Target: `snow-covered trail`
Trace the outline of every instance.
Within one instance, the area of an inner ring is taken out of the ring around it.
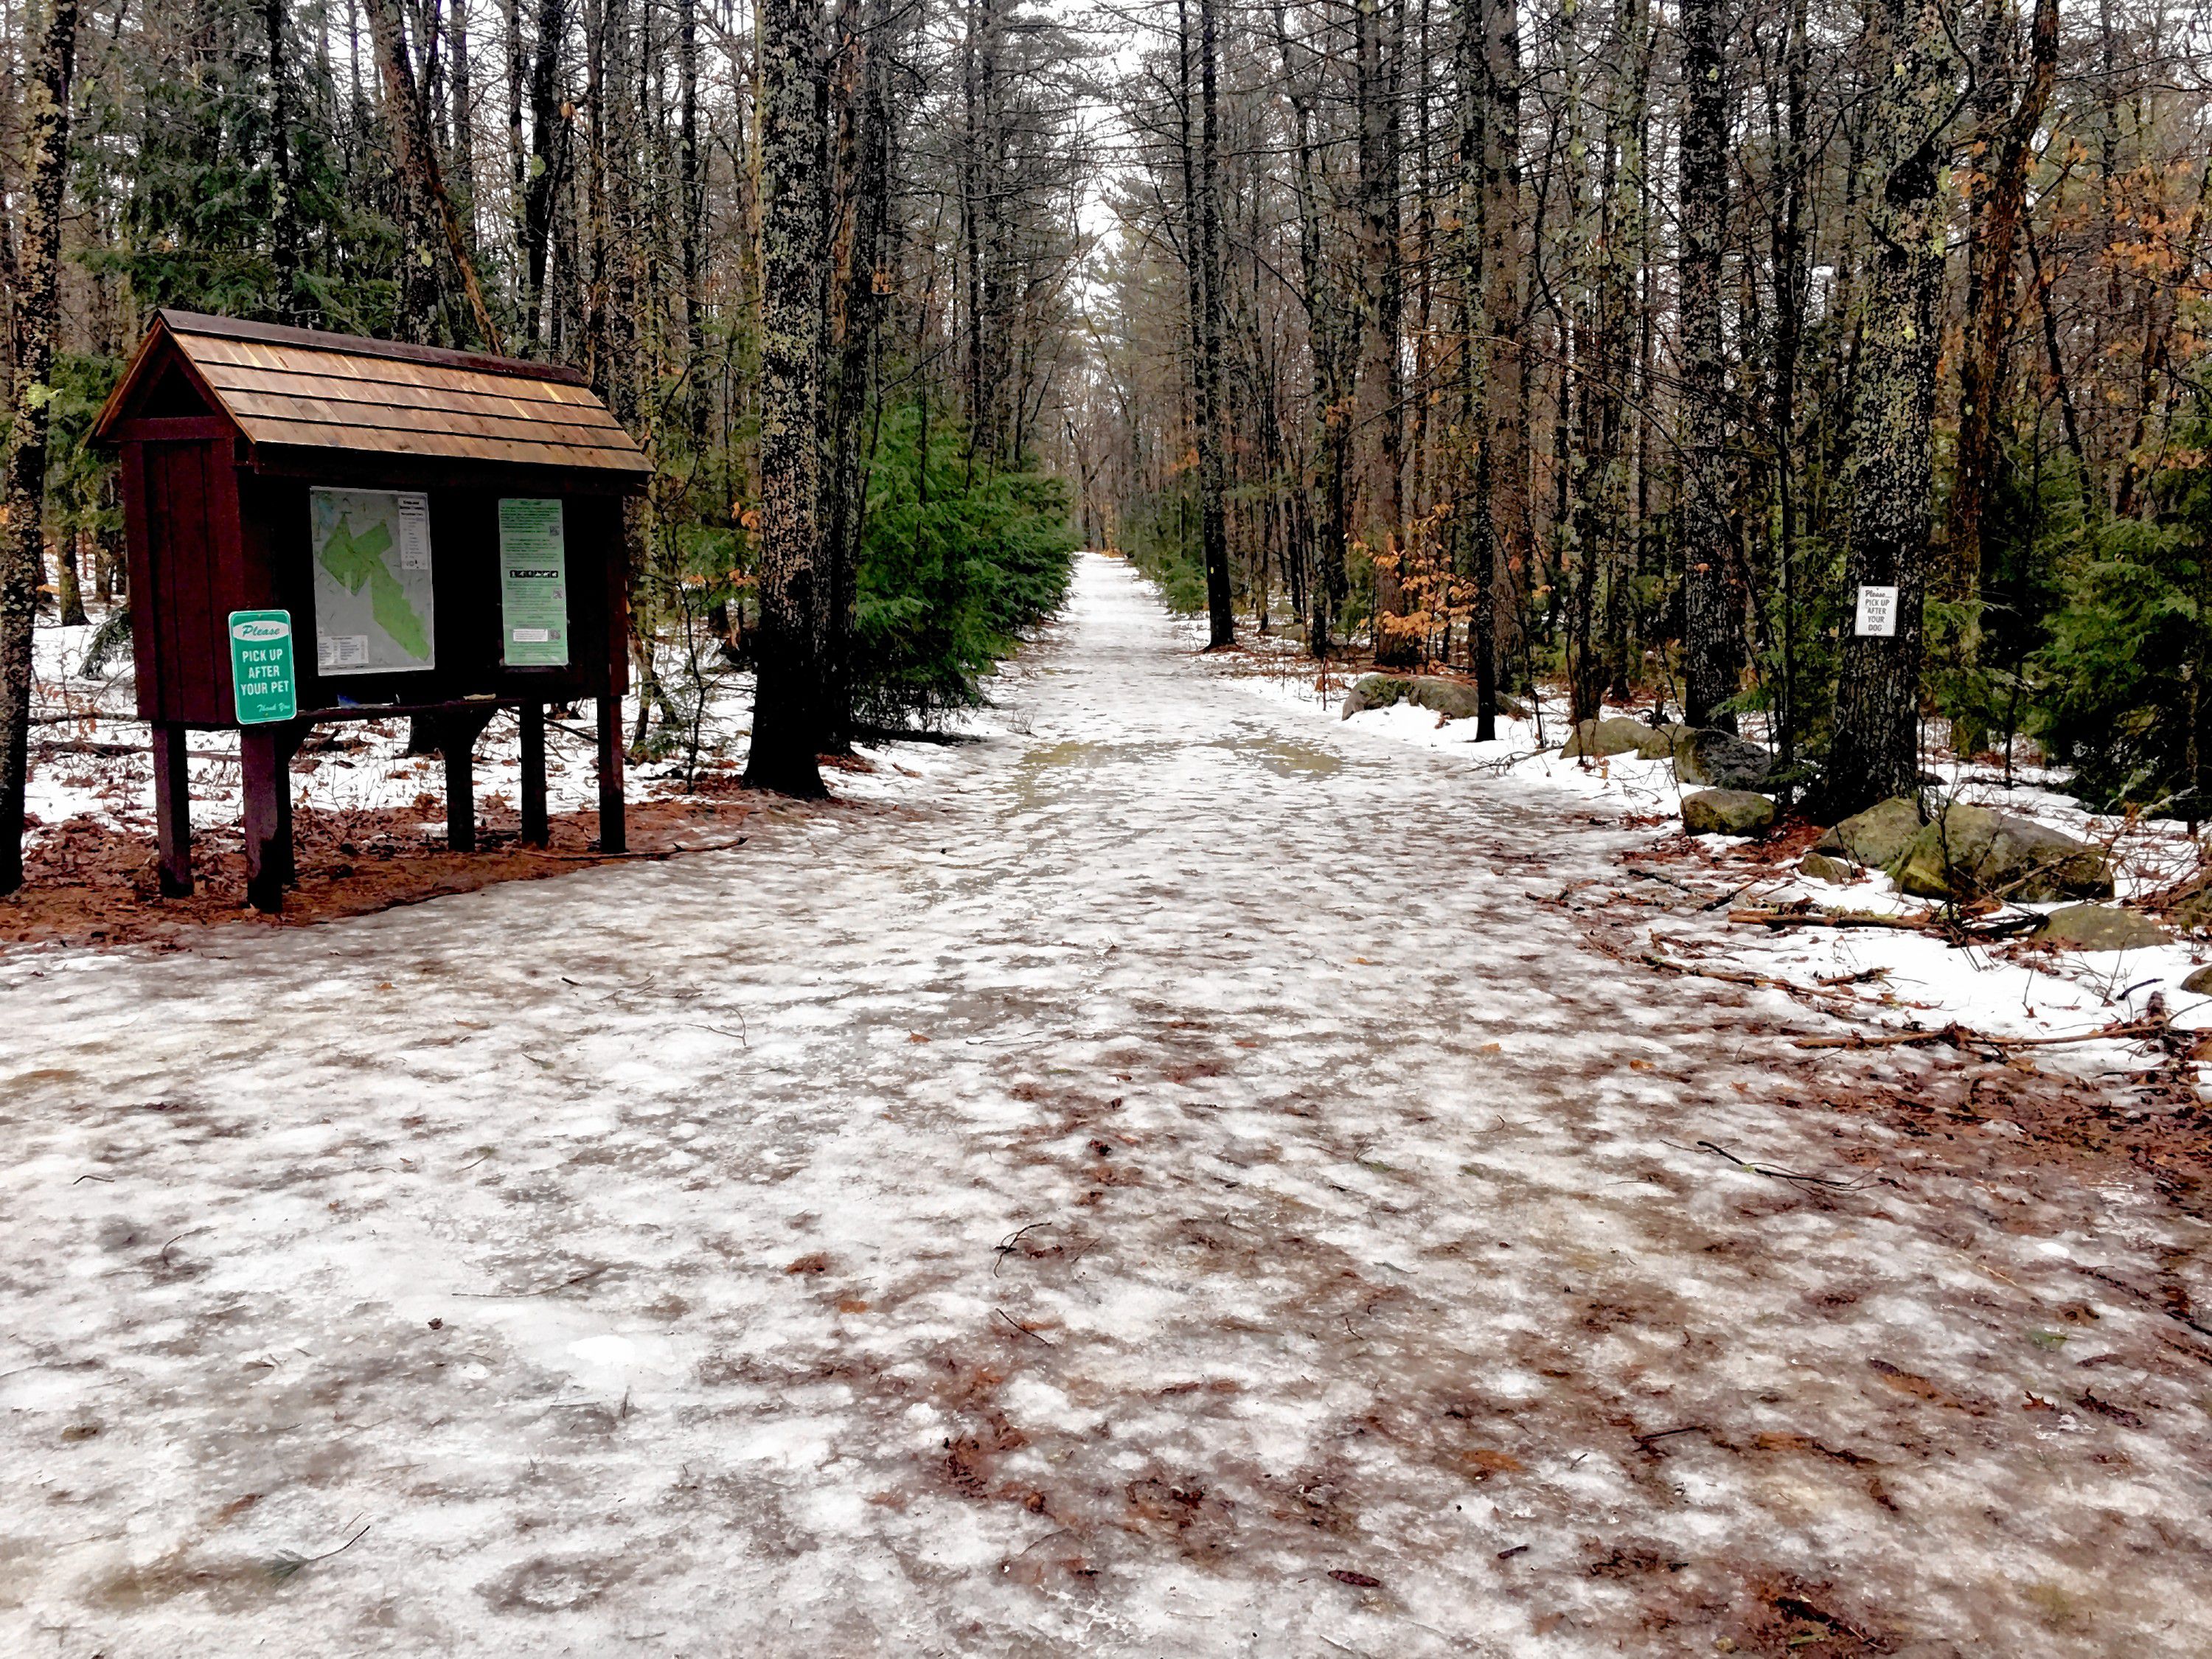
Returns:
[[[1001,737],[935,756],[921,805],[793,813],[735,852],[586,872],[313,929],[223,929],[187,953],[16,957],[0,964],[0,1652],[81,1655],[1411,1655],[1784,1650],[1789,1631],[1826,1632],[1815,1651],[2201,1654],[2212,1612],[2203,1532],[2212,1345],[2127,1289],[2194,1276],[2202,1229],[2148,1188],[1984,1164],[1969,1194],[1869,1117],[1832,1111],[1772,1026],[1808,1018],[1760,993],[1626,970],[1584,950],[1573,916],[1530,897],[1604,871],[1624,832],[1448,758],[1306,719],[1209,672],[1126,567],[1088,558],[1067,620],[1024,660]],[[1781,1168],[1866,1177],[1850,1191],[1765,1179],[1695,1148],[1704,1139]]]

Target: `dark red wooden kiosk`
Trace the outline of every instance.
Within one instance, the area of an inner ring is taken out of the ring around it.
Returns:
[[[94,435],[121,451],[138,714],[151,723],[161,891],[179,896],[192,890],[185,741],[193,728],[240,731],[250,899],[274,911],[293,875],[289,761],[313,723],[412,716],[433,721],[446,762],[449,845],[474,849],[473,747],[497,709],[518,709],[521,732],[523,841],[541,846],[548,836],[544,750],[548,705],[596,700],[600,847],[625,847],[620,706],[627,684],[627,607],[620,498],[644,489],[651,465],[577,373],[556,366],[164,310],[156,318],[100,418]],[[289,612],[296,680],[290,718],[248,724],[246,691],[233,683],[234,612]]]

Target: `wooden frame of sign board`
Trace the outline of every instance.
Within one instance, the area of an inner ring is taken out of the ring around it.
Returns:
[[[197,728],[240,731],[249,897],[273,911],[294,877],[289,763],[313,725],[416,716],[432,722],[445,760],[448,844],[474,850],[473,746],[497,710],[517,710],[522,746],[521,839],[541,845],[548,836],[544,750],[548,706],[596,701],[600,848],[618,853],[625,844],[620,704],[628,680],[628,613],[621,498],[644,489],[651,465],[577,374],[557,366],[161,311],[99,419],[94,436],[120,451],[138,711],[151,725],[161,891],[179,896],[192,890],[185,733]],[[559,502],[555,607],[566,628],[511,630],[501,502]],[[292,718],[245,725],[234,695],[228,622],[236,611],[289,612],[295,683]],[[318,499],[399,514],[409,547],[405,574],[349,567],[349,589],[318,576]],[[371,625],[333,641],[322,626],[347,596],[395,591],[411,582],[390,615],[409,641],[397,664],[367,659]],[[510,659],[565,656],[541,665]]]

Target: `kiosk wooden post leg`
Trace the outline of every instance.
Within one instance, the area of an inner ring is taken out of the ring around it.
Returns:
[[[275,730],[264,727],[241,732],[240,738],[244,830],[247,870],[247,897],[254,908],[272,914],[282,911],[284,874],[290,863],[289,848],[282,845],[285,818],[280,799],[288,781],[281,742]]]
[[[152,754],[159,866],[159,890],[164,897],[188,896],[194,891],[190,846],[191,836],[186,750],[187,732],[184,726],[157,721],[152,726]]]
[[[622,726],[622,703],[619,696],[604,695],[597,699],[598,764],[599,851],[617,854],[627,852]]]
[[[443,756],[446,782],[448,850],[471,853],[477,849],[473,793],[473,747],[489,718],[463,714],[442,718],[439,722],[439,739]]]
[[[545,755],[545,707],[538,702],[526,702],[520,708],[520,841],[526,846],[544,847],[550,842]]]

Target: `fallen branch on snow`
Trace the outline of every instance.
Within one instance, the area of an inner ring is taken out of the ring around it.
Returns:
[[[1749,1172],[1791,1183],[1834,1188],[1850,1190],[1862,1185],[1859,1182],[1794,1172],[1767,1167],[1741,1158],[1716,1143],[1701,1139],[1697,1145],[1698,1149],[1708,1151]]]
[[[1972,927],[1937,912],[1923,912],[1911,916],[1887,916],[1861,913],[1833,913],[1803,910],[1742,909],[1729,912],[1730,922],[1763,926],[1771,930],[1801,927],[1882,929],[1936,934],[1958,945],[1999,940],[2028,932],[2041,923],[2041,916],[2029,914]]]
[[[1863,1048],[1942,1045],[1959,1048],[1978,1047],[1998,1049],[2055,1046],[2101,1040],[2118,1041],[2164,1036],[2168,1026],[2163,1018],[2118,1023],[2088,1031],[2042,1037],[2004,1037],[1978,1031],[1953,1022],[1936,1029],[1868,1035],[1857,1033],[1834,1036],[1799,1036],[1793,1041],[1798,1048],[1858,1049]]]

